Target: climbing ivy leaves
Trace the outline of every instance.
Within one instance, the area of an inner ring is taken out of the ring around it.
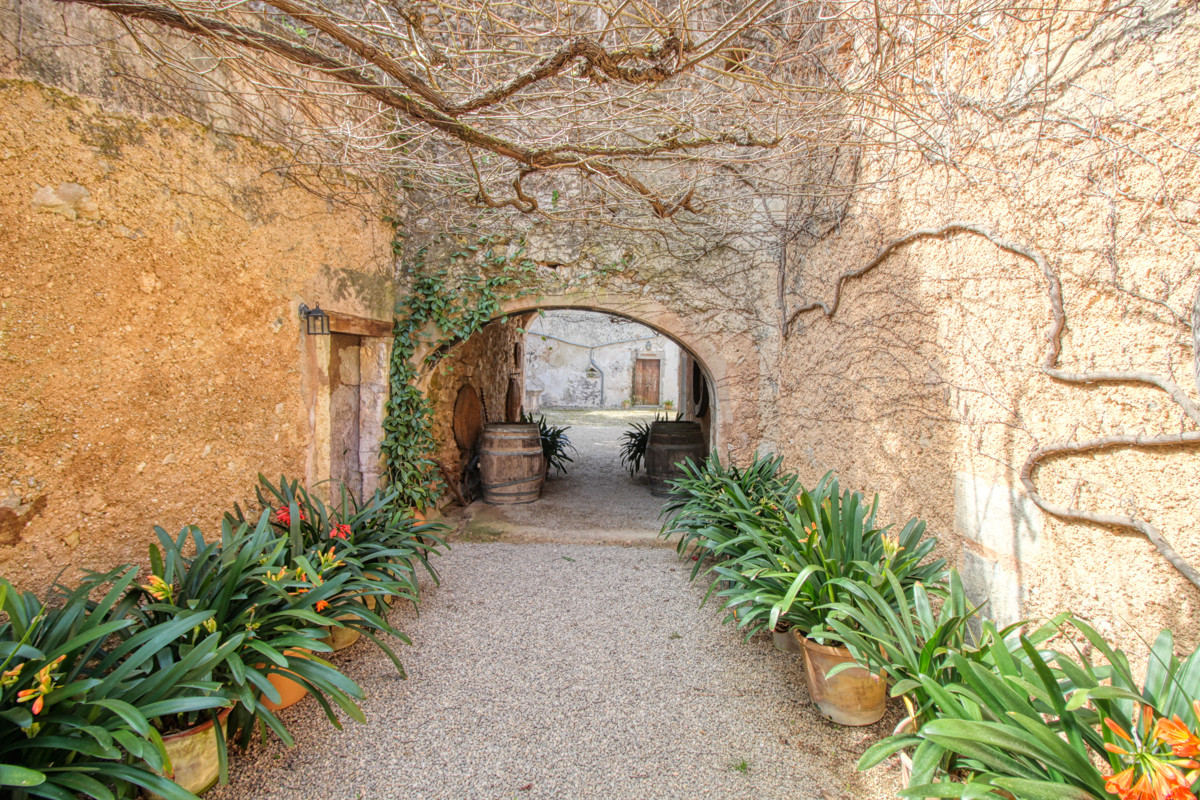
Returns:
[[[427,251],[424,247],[404,269],[414,277],[410,294],[397,305],[390,369],[390,395],[385,416],[383,450],[390,485],[400,490],[399,502],[422,510],[434,504],[445,484],[434,456],[437,447],[432,428],[433,408],[417,386],[419,366],[413,361],[421,343],[432,345],[423,362],[430,368],[448,353],[451,345],[464,341],[500,314],[505,300],[532,292],[519,287],[535,274],[535,265],[524,257],[523,246],[511,253],[494,248],[492,237],[484,237],[464,249],[449,254],[447,265],[432,271],[425,263]]]

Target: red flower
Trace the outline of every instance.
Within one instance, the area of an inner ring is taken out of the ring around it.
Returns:
[[[329,535],[332,538],[339,538],[344,540],[348,540],[352,532],[351,527],[347,524],[335,524],[331,529]]]
[[[274,521],[279,524],[285,526],[290,526],[291,522],[289,507],[280,507],[275,512],[274,517]],[[298,517],[301,522],[306,521],[306,518],[303,509],[298,508]]]

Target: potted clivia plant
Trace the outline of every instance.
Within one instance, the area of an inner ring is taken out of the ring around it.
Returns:
[[[307,555],[314,562],[332,547],[343,569],[353,576],[352,592],[336,601],[339,606],[346,600],[360,601],[370,608],[379,598],[388,603],[397,598],[417,603],[419,588],[416,569],[419,564],[435,582],[439,579],[430,559],[446,546],[441,534],[447,526],[413,517],[396,488],[378,491],[362,505],[342,486],[335,502],[328,505],[295,481],[282,477],[277,485],[260,475],[259,498],[275,529],[288,540],[291,553]],[[342,621],[366,634],[372,626],[350,608]],[[245,521],[242,510],[236,507],[226,518],[238,525]]]
[[[682,558],[689,558],[694,562],[690,577],[694,580],[705,566],[715,575],[703,602],[715,595],[725,599],[726,619],[744,629],[748,638],[761,629],[763,615],[771,609],[758,603],[757,595],[746,593],[741,573],[717,571],[717,567],[745,554],[756,545],[744,531],[782,522],[784,510],[794,509],[799,479],[793,474],[781,471],[782,457],[756,455],[746,468],[722,463],[715,451],[698,464],[689,460],[681,464],[681,476],[672,482],[671,496],[662,512],[668,516],[659,537],[680,536],[676,549]],[[799,645],[790,633],[791,621],[781,618],[772,632],[776,647],[787,652],[799,652]]]
[[[842,725],[867,725],[879,721],[886,707],[886,686],[880,674],[857,667],[853,654],[824,633],[829,616],[854,594],[854,587],[870,586],[892,602],[895,592],[910,593],[915,583],[938,583],[943,579],[944,559],[925,561],[937,544],[921,520],[910,520],[899,533],[875,525],[877,499],[868,506],[861,493],[840,490],[837,479],[829,472],[814,489],[800,492],[795,511],[782,509],[780,514],[763,516],[759,525],[743,524],[741,534],[748,542],[737,546],[745,552],[713,569],[733,586],[721,592],[728,604],[748,603],[751,607],[739,623],[753,631],[756,626],[774,630],[782,619],[790,623],[802,646],[810,695],[824,716]],[[894,583],[884,576],[885,569],[893,574]]]
[[[210,718],[230,702],[212,676],[215,667],[240,641],[223,642],[219,635],[208,632],[211,610],[176,609],[174,617],[146,627],[127,617],[120,601],[130,591],[135,591],[136,569],[124,568],[97,576],[94,585],[107,588],[95,602],[83,587],[63,593],[51,606],[44,605],[31,593],[17,593],[8,582],[0,578],[0,606],[7,620],[0,624],[0,785],[6,798],[89,798],[133,797],[141,789],[170,800],[195,800],[195,793],[163,776],[171,771],[171,755],[156,720],[196,716]],[[175,659],[170,654],[175,642],[187,636],[192,641],[185,658]]]
[[[288,537],[280,536],[265,512],[252,529],[247,522],[236,525],[225,519],[220,539],[209,542],[197,527],[185,527],[176,538],[157,528],[159,544],[150,548],[151,578],[128,589],[118,606],[123,616],[135,622],[123,635],[155,627],[196,610],[205,612],[206,618],[188,628],[189,634],[167,644],[159,658],[162,663],[186,663],[192,656],[193,638],[204,633],[223,641],[222,658],[212,663],[210,680],[225,705],[236,703],[228,718],[228,739],[247,742],[255,726],[266,725],[290,745],[293,740],[276,713],[283,699],[275,685],[285,678],[298,682],[305,691],[321,695],[326,716],[339,727],[334,705],[358,721],[363,717],[355,701],[363,696],[361,689],[319,656],[331,648],[320,641],[333,621],[324,614],[338,612],[334,598],[345,591],[353,575],[344,572],[322,579],[321,567],[302,556],[292,560]],[[224,775],[227,755],[225,731],[221,724],[210,726],[208,735],[216,739],[217,770]],[[371,623],[391,632],[389,625],[363,609]],[[98,576],[81,583],[82,591],[98,588]],[[390,647],[382,646],[395,659]]]
[[[1123,651],[1113,648],[1083,620],[1063,614],[1028,635],[1001,636],[984,621],[986,644],[973,651],[951,652],[950,661],[958,679],[941,683],[931,675],[918,675],[931,699],[932,717],[913,733],[892,736],[865,751],[858,768],[866,769],[897,750],[915,746],[912,775],[904,797],[942,797],[1069,798],[1079,800],[1183,800],[1195,797],[1200,780],[1200,658],[1195,651],[1181,662],[1174,654],[1171,633],[1164,631],[1152,647],[1145,679],[1138,685]],[[1076,648],[1075,639],[1087,640],[1096,655],[1086,659]],[[1061,652],[1046,646],[1060,633],[1070,651]]]
[[[957,570],[950,569],[947,582],[926,586],[920,582],[906,590],[889,567],[880,571],[890,591],[883,594],[867,583],[845,582],[846,599],[832,604],[821,633],[824,640],[846,647],[859,666],[874,674],[885,675],[890,685],[890,696],[902,698],[907,713],[894,730],[894,743],[907,742],[898,749],[882,753],[881,759],[898,752],[903,782],[907,785],[913,767],[912,750],[921,741],[914,734],[936,715],[936,703],[922,676],[937,686],[955,685],[959,678],[952,659],[956,653],[975,653],[1020,627],[1016,625],[999,632],[978,618],[983,607],[970,603]],[[979,625],[983,632],[981,636],[972,635],[972,624]]]

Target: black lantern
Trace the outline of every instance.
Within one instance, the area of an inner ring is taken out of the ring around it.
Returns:
[[[331,334],[330,328],[329,317],[325,312],[321,310],[318,303],[315,308],[311,309],[305,304],[301,304],[299,308],[299,312],[302,319],[306,320],[306,330],[308,335],[318,335],[327,336]]]

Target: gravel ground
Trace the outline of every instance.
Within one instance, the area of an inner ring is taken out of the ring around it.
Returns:
[[[666,544],[657,540],[663,500],[650,494],[644,471],[633,478],[620,463],[619,452],[621,437],[626,427],[611,425],[597,426],[573,425],[566,433],[577,450],[565,474],[551,473],[539,501],[529,504],[493,506],[477,501],[465,509],[455,509],[448,514],[448,521],[459,526],[457,537],[464,541],[481,542],[501,541],[612,544]]]
[[[212,800],[490,800],[504,798],[539,800],[643,800],[709,798],[846,800],[895,796],[899,772],[891,765],[860,775],[853,768],[859,754],[896,723],[896,708],[876,727],[845,729],[820,719],[807,699],[799,656],[777,652],[764,634],[744,642],[715,606],[699,607],[704,587],[686,581],[692,562],[680,563],[670,548],[642,546],[656,541],[658,502],[616,465],[615,444],[622,428],[579,428],[570,432],[582,451],[569,477],[552,479],[545,499],[529,506],[475,507],[452,519],[463,529],[452,551],[438,561],[442,584],[423,586],[421,614],[404,607],[391,610],[392,622],[411,636],[414,646],[401,646],[407,680],[365,639],[333,658],[365,690],[367,723],[333,729],[311,697],[281,714],[298,743],[291,749],[274,740],[257,743],[232,764],[231,784],[212,791]]]
[[[713,607],[699,608],[700,586],[687,584],[685,566],[665,549],[585,545],[461,543],[440,562],[441,587],[428,587],[420,616],[394,609],[392,618],[415,642],[401,652],[409,677],[401,681],[388,661],[364,639],[336,657],[339,663],[368,693],[363,707],[369,722],[333,730],[311,698],[281,713],[298,741],[293,749],[272,741],[235,760],[231,784],[210,794],[215,800],[441,798],[595,798],[599,800],[648,800],[652,798],[838,799],[887,797],[895,791],[895,771],[854,772],[853,762],[871,741],[884,734],[887,722],[864,729],[840,728],[820,719],[807,701],[799,657],[774,651],[765,635],[745,643]]]

